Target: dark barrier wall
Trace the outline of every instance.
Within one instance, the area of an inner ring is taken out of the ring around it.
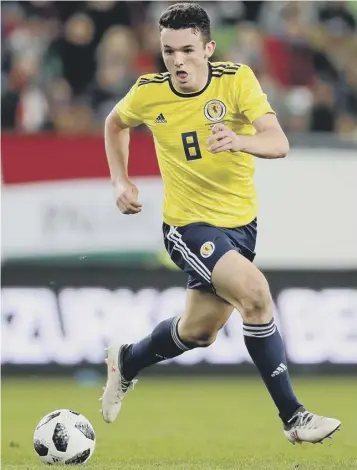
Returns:
[[[155,325],[164,318],[180,314],[184,306],[186,277],[180,272],[163,269],[144,269],[113,266],[93,266],[87,263],[80,266],[61,266],[55,267],[14,264],[2,268],[2,374],[19,373],[58,373],[81,367],[102,368],[105,346],[113,340],[123,342],[134,341],[149,333]],[[353,372],[357,363],[357,271],[266,271],[274,299],[276,320],[283,336],[291,369],[300,372]],[[157,366],[150,371],[157,373],[254,371],[245,347],[242,335],[241,320],[238,312],[234,312],[226,326],[221,331],[215,344],[208,348],[194,350],[166,363]]]

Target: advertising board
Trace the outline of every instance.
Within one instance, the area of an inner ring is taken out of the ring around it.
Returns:
[[[184,308],[186,278],[182,273],[163,269],[121,269],[114,267],[57,268],[13,265],[3,268],[2,307],[2,356],[3,372],[19,369],[23,366],[31,366],[37,371],[82,366],[100,366],[104,359],[104,349],[111,341],[128,342],[135,341],[150,333],[154,326],[163,319],[181,314]],[[334,272],[330,271],[266,271],[274,299],[275,318],[285,342],[288,362],[298,370],[313,366],[315,370],[343,370],[354,367],[357,363],[357,271]],[[236,310],[226,325],[219,333],[217,341],[208,348],[198,348],[157,367],[167,370],[174,366],[187,370],[193,367],[209,370],[245,367],[251,364],[242,335],[242,320]]]

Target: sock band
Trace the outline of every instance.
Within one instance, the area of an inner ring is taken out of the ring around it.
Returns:
[[[244,323],[243,326],[243,332],[244,336],[246,336],[258,338],[265,338],[274,334],[277,329],[273,319],[267,324],[257,325],[248,324]]]
[[[179,315],[172,320],[170,331],[172,338],[177,347],[183,351],[187,351],[191,349],[185,345],[180,339],[178,335],[177,326],[180,319]]]

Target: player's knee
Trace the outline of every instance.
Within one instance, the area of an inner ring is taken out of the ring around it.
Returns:
[[[264,323],[265,321],[269,321],[272,314],[272,300],[268,285],[265,279],[261,280],[262,281],[253,282],[247,290],[244,296],[240,301],[243,311],[242,313],[245,323]]]

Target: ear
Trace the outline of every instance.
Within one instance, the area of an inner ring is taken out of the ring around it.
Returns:
[[[216,44],[215,41],[211,41],[207,43],[205,47],[205,54],[207,58],[211,58],[214,53],[216,48]]]

